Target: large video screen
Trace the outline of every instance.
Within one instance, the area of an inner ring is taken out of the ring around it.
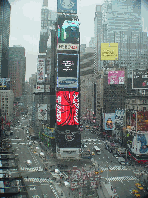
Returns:
[[[148,89],[148,70],[135,70],[133,71],[132,84],[132,88],[135,89]]]
[[[81,134],[79,133],[72,133],[70,134],[57,134],[57,143],[60,148],[81,148]]]
[[[78,86],[78,65],[79,59],[78,54],[58,54],[57,57],[58,60],[57,61],[58,66],[57,67],[57,87],[64,88],[77,88]]]
[[[58,20],[58,43],[62,43],[65,44],[63,43],[79,44],[79,21],[76,21],[78,20],[71,17],[59,17]]]
[[[79,92],[71,91],[60,91],[56,92],[56,121],[57,125],[62,125],[60,126],[69,125],[79,125]]]

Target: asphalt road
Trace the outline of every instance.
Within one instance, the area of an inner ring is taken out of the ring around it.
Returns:
[[[30,198],[37,196],[38,198],[47,197],[55,198],[56,197],[54,193],[51,188],[52,188],[52,186],[50,182],[50,178],[51,174],[43,169],[44,165],[42,164],[44,163],[37,153],[33,152],[38,149],[35,148],[38,146],[38,143],[34,144],[31,148],[30,146],[26,144],[30,141],[25,137],[27,136],[25,128],[23,131],[22,127],[29,125],[27,120],[23,120],[20,122],[22,126],[13,129],[14,133],[11,140],[13,148],[17,151],[15,153],[19,155],[19,159],[18,163],[20,172],[24,179],[27,187],[28,193]],[[31,160],[32,164],[28,167],[26,162],[28,161],[26,160]],[[15,139],[16,135],[20,139]]]
[[[135,175],[133,171],[133,167],[129,166],[121,166],[118,161],[113,155],[112,153],[105,149],[104,143],[105,142],[98,138],[97,137],[97,135],[92,133],[89,131],[84,130],[82,133],[82,140],[85,139],[96,139],[98,140],[93,142],[92,141],[88,141],[87,146],[90,150],[90,151],[94,151],[93,150],[94,145],[99,146],[97,147],[101,148],[101,154],[99,155],[95,154],[95,156],[93,156],[94,159],[99,166],[99,170],[103,170],[103,171],[102,175],[101,173],[102,181],[108,180],[116,191],[120,198],[124,198],[127,197],[131,198],[134,196],[132,195],[131,194],[131,190],[136,189],[134,190],[138,190],[134,183],[140,182],[139,181],[135,176]],[[142,198],[143,197],[148,194],[148,193],[143,191],[139,191],[139,192]],[[137,169],[141,168],[137,166]]]

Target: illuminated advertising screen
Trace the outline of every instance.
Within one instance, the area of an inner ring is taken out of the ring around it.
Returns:
[[[79,44],[79,21],[76,21],[78,20],[71,17],[59,17],[58,20],[58,39],[57,43],[62,45],[62,43],[64,46],[62,47],[66,49],[66,46],[65,45],[64,44],[70,44],[68,45],[67,46],[69,48],[74,48],[78,47],[71,44]],[[66,50],[70,50],[68,49]]]
[[[77,0],[57,0],[57,12],[60,13],[70,13],[77,14]]]
[[[105,130],[114,130],[115,128],[115,113],[105,113]]]
[[[118,60],[118,43],[101,43],[101,60]]]
[[[57,125],[62,125],[60,126],[69,125],[79,125],[79,92],[71,91],[60,91],[56,92],[56,121]]]
[[[38,58],[37,69],[37,82],[40,82],[41,83],[45,81],[45,59],[43,58]]]
[[[81,148],[81,134],[79,133],[73,133],[69,134],[58,134],[57,137],[57,145],[61,148]]]
[[[148,133],[148,111],[137,111],[137,131],[147,131]]]
[[[78,54],[57,54],[57,87],[64,88],[77,88],[78,86],[78,66],[79,58]]]
[[[148,89],[148,70],[135,70],[133,71],[132,84],[132,88],[135,89]]]
[[[108,84],[124,84],[125,76],[125,72],[123,71],[108,71]]]
[[[0,78],[0,91],[1,89],[4,90],[10,90],[10,78]]]

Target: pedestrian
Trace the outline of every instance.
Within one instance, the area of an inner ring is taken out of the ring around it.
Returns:
[[[113,192],[113,187],[111,185],[111,189]]]

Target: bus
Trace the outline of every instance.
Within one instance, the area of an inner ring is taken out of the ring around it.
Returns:
[[[94,146],[94,150],[99,156],[101,153],[101,149],[96,146]]]

